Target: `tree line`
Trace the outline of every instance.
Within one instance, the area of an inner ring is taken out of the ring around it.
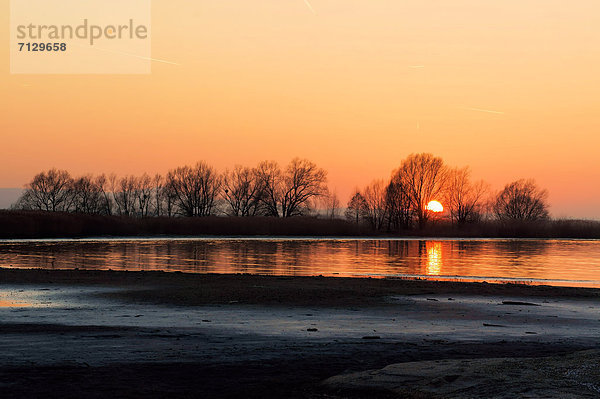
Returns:
[[[140,176],[92,175],[72,177],[68,171],[53,169],[39,173],[28,183],[22,196],[13,207],[17,209],[137,217],[164,216],[170,217],[181,216],[194,217],[214,215],[223,215],[243,217],[264,216],[287,218],[297,216],[318,215],[333,218],[340,217],[342,207],[337,195],[329,190],[327,184],[327,172],[309,160],[296,158],[284,167],[273,161],[264,161],[253,167],[239,165],[220,174],[216,169],[204,162],[172,169],[165,175],[150,176],[144,173]],[[441,201],[447,211],[442,216],[454,224],[463,225],[493,218],[500,220],[531,221],[548,219],[548,191],[538,188],[534,181],[522,179],[508,184],[499,192],[493,193],[485,181],[473,181],[469,167],[454,168],[445,164],[441,158],[426,153],[409,155],[392,174],[388,180],[378,179],[352,195],[345,208],[344,217],[355,224],[366,224],[375,230],[395,231],[423,227],[434,217],[439,218],[426,207],[430,200]]]
[[[469,167],[457,168],[446,165],[441,158],[426,153],[409,155],[392,174],[390,180],[377,179],[361,190],[356,190],[349,202],[345,214],[350,221],[369,223],[373,229],[394,231],[416,227],[423,228],[432,217],[440,217],[427,208],[429,201],[436,200],[443,204],[446,212],[441,216],[459,226],[491,219],[524,222],[544,220],[549,218],[548,205],[548,191],[539,188],[533,179],[521,179],[510,183],[497,193],[491,191],[489,185],[482,180],[473,181]]]
[[[150,176],[144,173],[140,176],[92,175],[72,177],[68,171],[53,169],[39,173],[26,186],[23,194],[14,206],[16,209],[82,213],[86,214],[146,217],[151,216],[206,216],[220,214],[232,216],[258,216],[289,217],[310,214],[316,208],[317,200],[327,196],[327,172],[305,159],[295,158],[284,168],[274,161],[265,161],[254,167],[239,166],[221,173],[205,162],[199,162],[193,166],[183,166],[171,170],[165,175]]]

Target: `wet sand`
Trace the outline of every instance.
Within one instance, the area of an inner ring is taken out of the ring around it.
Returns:
[[[501,397],[512,392],[506,386],[516,386],[532,397],[541,397],[551,389],[576,397],[597,397],[598,375],[580,367],[598,362],[596,353],[578,351],[600,349],[600,290],[579,288],[396,280],[307,277],[276,277],[241,275],[198,275],[154,272],[58,271],[0,269],[0,342],[0,397],[260,397],[325,398],[362,397]],[[553,370],[536,379],[527,376],[532,368]],[[423,361],[447,361],[436,369]],[[486,367],[496,370],[483,376],[475,371]],[[544,379],[561,382],[554,385],[544,384]],[[407,368],[418,374],[407,379]]]

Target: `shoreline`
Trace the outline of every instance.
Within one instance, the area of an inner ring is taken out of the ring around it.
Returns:
[[[258,305],[315,306],[342,306],[351,305],[372,306],[385,304],[385,298],[397,295],[455,294],[479,296],[504,296],[562,298],[600,298],[600,288],[554,286],[511,283],[471,282],[394,278],[299,276],[279,276],[252,274],[209,274],[155,271],[124,271],[64,269],[60,270],[0,268],[0,285],[41,285],[48,284],[64,286],[97,286],[119,288],[118,292],[110,294],[121,299],[173,305],[192,306],[234,303]]]

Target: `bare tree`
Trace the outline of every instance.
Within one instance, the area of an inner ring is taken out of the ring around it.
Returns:
[[[262,161],[257,168],[257,177],[262,189],[260,200],[266,216],[273,216],[277,217],[280,215],[279,208],[279,204],[282,193],[282,172],[278,164],[274,161]]]
[[[76,212],[90,214],[100,214],[105,213],[107,208],[105,203],[106,199],[103,191],[102,180],[89,175],[77,178],[73,181],[71,186],[73,209]]]
[[[338,218],[340,211],[340,201],[336,191],[328,193],[322,197],[323,201],[322,202],[326,217],[332,219]]]
[[[549,215],[547,197],[548,199],[548,191],[537,187],[534,180],[521,179],[506,185],[504,189],[497,195],[492,209],[499,220],[528,221],[534,221],[548,219]]]
[[[453,221],[460,225],[469,222],[478,221],[482,214],[485,197],[489,190],[488,185],[483,181],[471,182],[471,172],[469,167],[463,168],[455,168],[449,171],[447,188],[445,199],[445,206],[449,209],[450,215]]]
[[[287,167],[283,176],[282,182],[283,186],[281,191],[282,195],[280,202],[280,206],[283,217],[290,217],[304,214],[309,207],[311,201],[326,194],[328,191],[326,183],[327,181],[327,172],[323,169],[319,168],[312,162],[306,159],[294,158]]]
[[[72,202],[72,182],[73,180],[68,172],[64,170],[51,169],[51,170],[37,174],[30,183],[26,185],[26,190],[17,203],[17,206],[23,209],[35,209],[49,211],[68,211]]]
[[[257,169],[257,175],[262,189],[261,202],[266,216],[276,216],[289,217],[307,214],[315,200],[327,194],[328,190],[326,185],[327,177],[326,171],[318,167],[312,162],[306,159],[294,158],[283,172],[275,161],[265,161],[260,163]]]
[[[165,214],[169,217],[175,216],[177,212],[177,191],[176,191],[172,181],[170,180],[168,174],[164,181],[160,195],[161,201],[164,207]]]
[[[109,179],[103,174],[98,176],[97,175],[95,182],[101,192],[103,198],[102,202],[105,208],[102,212],[108,215],[113,215],[113,199],[109,187]]]
[[[362,219],[365,218],[367,205],[365,200],[362,194],[357,190],[355,192],[349,201],[345,212],[345,216],[347,220],[353,221],[358,225]]]
[[[234,216],[252,216],[256,215],[259,209],[262,192],[262,186],[257,169],[237,165],[232,171],[227,170],[224,174],[223,179],[223,196],[228,207],[227,214]]]
[[[447,175],[447,169],[441,158],[425,153],[421,154],[412,154],[402,162],[401,166],[393,174],[392,181],[401,183],[405,190],[411,202],[411,207],[416,217],[420,227],[424,227],[429,217],[429,212],[426,205],[432,200],[440,199],[443,194],[445,187]]]
[[[165,185],[164,183],[164,179],[161,174],[156,174],[152,179],[152,191],[151,198],[152,213],[156,216],[163,216],[163,210],[164,206],[163,201],[163,194]]]
[[[135,216],[136,202],[137,179],[133,176],[128,176],[117,179],[116,175],[111,175],[111,189],[118,214],[124,216]]]
[[[397,230],[401,228],[407,229],[411,227],[412,221],[411,201],[402,183],[398,179],[390,181],[386,188],[386,207],[388,226],[388,230]]]
[[[142,176],[135,178],[134,194],[135,194],[137,206],[137,210],[136,212],[139,216],[146,217],[149,215],[151,202],[152,201],[153,193],[154,186],[151,178],[145,172]]]
[[[221,186],[221,178],[213,168],[204,162],[198,162],[194,167],[186,166],[175,169],[169,172],[167,176],[167,184],[175,200],[176,205],[181,213],[186,216],[207,216],[212,214],[216,199]]]
[[[363,196],[365,205],[365,217],[373,229],[378,230],[383,227],[386,217],[386,186],[383,180],[379,179],[380,180],[375,180],[363,190]]]

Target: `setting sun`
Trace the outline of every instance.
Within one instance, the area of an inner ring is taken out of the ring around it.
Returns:
[[[432,211],[430,212],[440,213],[444,211],[444,208],[442,204],[438,201],[432,200],[434,201],[430,201],[427,206],[427,210]]]

